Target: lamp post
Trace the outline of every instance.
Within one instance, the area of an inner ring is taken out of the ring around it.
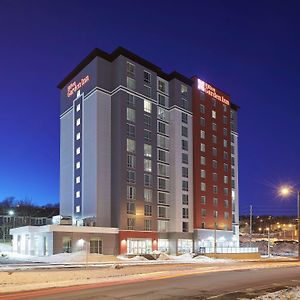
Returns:
[[[297,208],[298,226],[298,258],[300,261],[300,190],[297,190]],[[288,186],[282,186],[279,191],[279,195],[284,196],[282,197],[286,197],[288,196],[295,191],[292,187]]]

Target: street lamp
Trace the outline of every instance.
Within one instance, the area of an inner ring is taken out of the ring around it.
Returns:
[[[298,258],[300,261],[300,190],[296,190],[297,194],[298,214],[298,249]],[[291,186],[282,186],[279,190],[279,195],[283,197],[286,197],[290,195],[294,192],[295,192],[295,188],[294,190]]]

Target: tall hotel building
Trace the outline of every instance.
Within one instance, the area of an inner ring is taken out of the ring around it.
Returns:
[[[112,228],[117,236],[113,252],[131,254],[148,253],[154,250],[166,251],[172,253],[211,251],[215,246],[219,248],[239,246],[238,183],[238,152],[237,113],[238,107],[231,102],[229,95],[196,77],[188,78],[176,72],[168,74],[155,65],[123,48],[118,48],[110,54],[95,48],[58,86],[61,91],[60,204],[61,215],[72,216],[74,225],[99,227],[99,239],[103,239],[103,245],[110,243],[109,236]]]

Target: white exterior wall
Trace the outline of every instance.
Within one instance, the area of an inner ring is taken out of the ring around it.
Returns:
[[[61,215],[72,216],[73,212],[73,108],[70,111],[61,117],[60,122],[60,211]]]
[[[193,232],[193,143],[192,120],[192,116],[188,114],[188,124],[182,123],[182,111],[176,108],[170,109],[170,217],[169,232],[182,232],[182,222],[189,222],[189,232]],[[188,181],[188,185],[189,189],[188,194],[188,206],[182,204],[182,194],[187,192],[182,192],[182,181],[184,180]],[[188,207],[189,213],[189,219],[182,219],[182,207]],[[182,164],[182,153],[188,153],[189,164]],[[187,178],[182,177],[182,167],[184,166],[188,167],[189,173]],[[182,139],[188,139],[188,151],[182,150]],[[188,127],[188,138],[182,137],[182,126]]]
[[[111,223],[111,148],[111,97],[100,91],[96,91],[83,101],[83,107],[83,160],[82,165],[83,169],[82,182],[82,206],[83,218],[97,216],[96,225],[99,226],[110,227]]]

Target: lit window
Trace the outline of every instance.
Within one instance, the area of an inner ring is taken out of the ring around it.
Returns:
[[[187,98],[187,93],[188,91],[187,86],[183,85],[181,85],[181,95],[183,98]]]
[[[202,169],[201,170],[201,178],[206,178],[206,171]]]
[[[79,117],[76,121],[76,126],[79,126],[81,123],[81,119]]]
[[[130,152],[135,153],[135,141],[131,139],[127,139],[127,152]]]
[[[153,171],[152,170],[152,161],[149,159],[144,159],[144,171],[149,172]]]
[[[202,157],[201,155],[200,160],[201,165],[205,165],[206,163],[206,159],[203,155]]]
[[[201,183],[201,191],[206,191],[206,184],[202,182]]]
[[[77,104],[76,109],[77,112],[80,111],[81,107],[81,105],[79,104]]]
[[[152,155],[152,146],[148,144],[144,144],[144,156],[147,157],[151,157]]]
[[[158,90],[164,93],[165,93],[166,89],[166,85],[164,81],[160,80],[158,80]]]
[[[79,155],[81,151],[80,147],[77,147],[76,150],[76,154]]]
[[[127,108],[127,120],[133,122],[135,122],[135,110],[131,108]]]
[[[80,162],[77,162],[76,165],[76,169],[79,169],[80,167]]]
[[[205,139],[205,132],[206,131],[202,130],[201,129],[200,134],[201,139]]]
[[[144,201],[147,202],[152,202],[152,190],[148,189],[144,189]]]
[[[151,101],[145,100],[144,101],[144,111],[148,113],[151,113],[152,105]]]
[[[227,140],[224,139],[223,142],[224,147],[227,147]]]
[[[76,191],[76,198],[79,198],[80,196],[80,191]]]
[[[216,111],[213,110],[212,113],[212,118],[214,118],[215,120],[216,116]]]
[[[206,197],[205,196],[201,196],[201,204],[206,204]]]
[[[217,130],[217,126],[216,123],[212,123],[212,130],[215,131]]]
[[[79,184],[80,182],[80,178],[81,180],[80,176],[77,176],[76,179],[76,184]]]
[[[80,206],[78,204],[76,207],[76,213],[79,213],[80,211]]]
[[[224,176],[224,184],[228,184],[228,176]]]

